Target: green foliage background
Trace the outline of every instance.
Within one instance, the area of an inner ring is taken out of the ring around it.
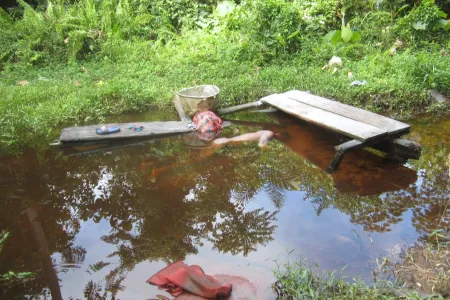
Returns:
[[[444,1],[371,1],[349,0],[315,1],[259,0],[255,1],[119,0],[42,1],[34,7],[22,0],[18,0],[19,6],[8,11],[0,9],[0,86],[3,96],[0,100],[0,149],[9,152],[21,151],[25,147],[43,147],[57,136],[62,125],[103,122],[108,116],[131,111],[149,110],[153,105],[169,107],[174,93],[183,87],[206,83],[219,85],[224,106],[251,101],[268,94],[292,89],[309,90],[313,93],[378,112],[386,112],[393,116],[409,116],[417,111],[448,112],[448,105],[433,102],[428,95],[428,89],[436,89],[445,94],[450,94],[450,76],[448,3]],[[333,73],[321,69],[334,54],[343,58],[344,67]],[[324,40],[326,33],[342,28],[350,39]],[[368,84],[360,87],[350,87],[352,80],[367,80]]]

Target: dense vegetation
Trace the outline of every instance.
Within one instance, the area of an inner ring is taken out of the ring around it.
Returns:
[[[18,6],[0,11],[0,86],[3,96],[0,101],[0,149],[9,152],[19,151],[27,146],[38,147],[46,144],[57,136],[60,125],[102,121],[109,115],[132,110],[146,110],[152,105],[169,105],[174,93],[180,88],[202,83],[217,84],[222,90],[223,105],[228,105],[253,100],[267,94],[296,88],[304,90],[376,111],[384,111],[396,116],[406,116],[418,111],[439,112],[449,111],[447,104],[430,100],[428,91],[433,88],[444,94],[450,94],[450,75],[448,1],[416,0],[375,1],[347,0],[292,1],[284,0],[233,1],[147,0],[60,0],[27,2],[18,0]],[[332,56],[342,57],[343,67],[323,69]],[[350,86],[354,80],[367,81],[364,86]]]

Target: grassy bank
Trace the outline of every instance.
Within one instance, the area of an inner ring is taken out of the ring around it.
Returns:
[[[391,263],[388,258],[376,259],[377,268],[373,271],[375,283],[369,285],[360,280],[346,277],[344,269],[339,273],[325,271],[321,273],[308,266],[306,260],[288,263],[278,267],[274,272],[277,280],[272,287],[278,299],[363,299],[367,300],[398,299],[412,300],[417,299],[448,299],[450,284],[450,267],[448,263],[449,256],[448,245],[437,248],[431,244],[427,243],[423,245],[417,245],[404,251],[399,262],[395,264]],[[391,280],[383,279],[391,277]]]
[[[2,43],[0,86],[3,96],[0,100],[0,150],[13,153],[27,147],[43,147],[58,136],[60,126],[101,122],[109,116],[131,111],[149,110],[153,105],[170,107],[174,92],[184,87],[205,83],[218,85],[221,89],[221,97],[225,106],[254,100],[268,94],[294,89],[305,90],[377,112],[385,112],[393,116],[408,116],[417,111],[448,112],[448,106],[431,101],[427,90],[436,89],[445,94],[450,94],[450,65],[448,31],[435,26],[426,14],[427,30],[414,30],[415,14],[430,10],[441,11],[436,4],[410,3],[400,14],[387,7],[370,11],[370,7],[355,7],[346,10],[352,17],[342,18],[343,8],[339,1],[318,1],[315,5],[281,0],[242,2],[239,6],[229,1],[218,4],[214,1],[198,2],[181,2],[182,6],[173,8],[164,1],[106,1],[100,6],[93,1],[85,0],[73,4],[60,0],[46,3],[39,8],[33,8],[22,2],[22,13],[12,17],[0,13],[2,25],[5,29],[0,36]],[[347,28],[342,23],[353,23],[350,32],[361,39],[327,41],[324,37],[330,30]],[[345,64],[334,71],[321,69],[332,56],[340,56]],[[350,86],[353,80],[366,80],[367,84],[360,86]],[[376,14],[385,16],[378,20]],[[180,17],[182,11],[188,12]]]

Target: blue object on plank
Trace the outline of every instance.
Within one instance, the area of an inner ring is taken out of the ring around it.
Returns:
[[[102,135],[108,134],[115,133],[120,131],[120,127],[107,127],[105,128],[97,128],[96,131],[97,134]]]

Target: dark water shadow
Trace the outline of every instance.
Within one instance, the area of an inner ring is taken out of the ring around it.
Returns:
[[[339,168],[331,173],[336,187],[340,192],[347,193],[354,193],[361,196],[376,195],[386,192],[404,189],[417,180],[417,175],[415,171],[399,163],[395,163],[369,151],[363,149],[346,154],[344,159]],[[342,137],[335,133],[301,121],[282,114],[273,114],[274,118],[283,124],[282,133],[277,139],[300,156],[306,159],[324,171],[326,171],[335,154],[334,146],[342,143]]]

